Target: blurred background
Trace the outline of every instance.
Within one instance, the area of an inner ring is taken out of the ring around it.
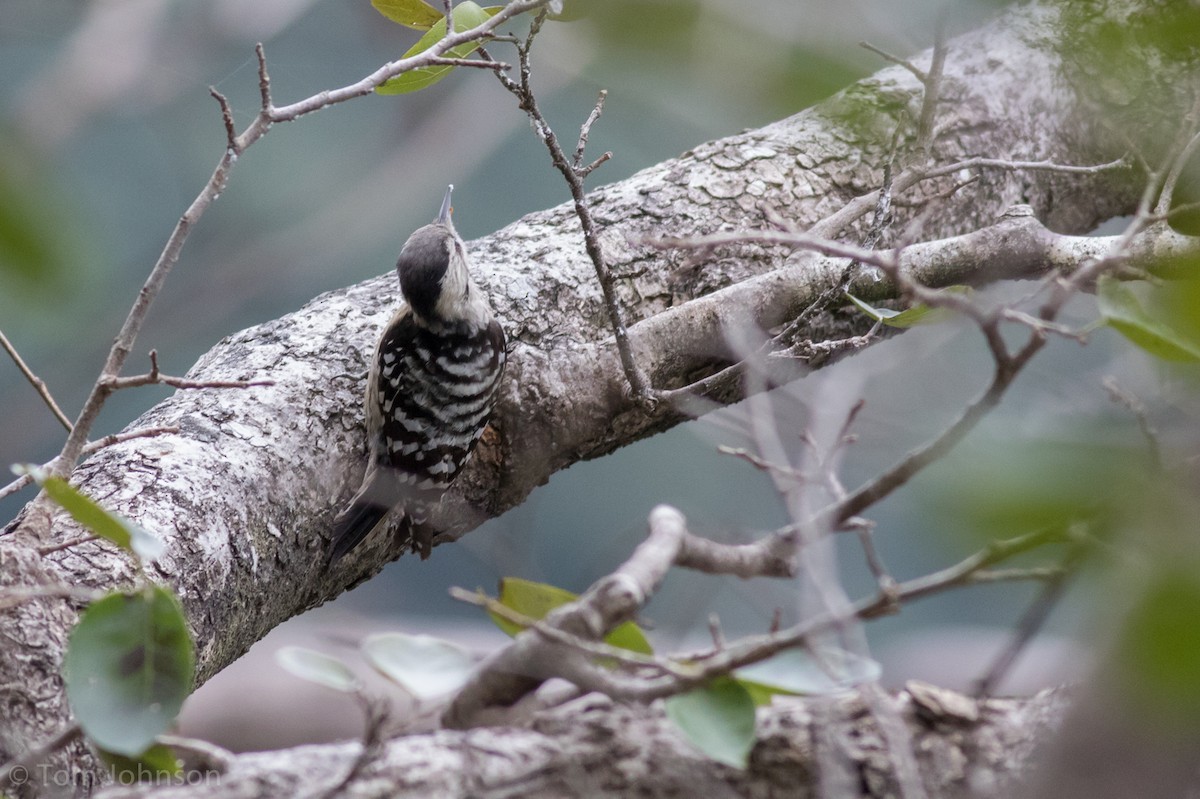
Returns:
[[[404,52],[419,35],[385,20],[364,0],[93,0],[89,1],[3,0],[0,20],[0,327],[73,418],[101,365],[109,344],[176,220],[206,181],[225,144],[220,114],[207,89],[212,85],[230,98],[240,130],[259,102],[253,44],[264,42],[278,105],[355,81]],[[446,183],[455,183],[456,224],[468,241],[569,196],[509,95],[486,72],[461,70],[427,91],[401,97],[364,97],[275,129],[240,160],[229,187],[196,229],[145,327],[127,371],[144,372],[153,347],[165,372],[179,375],[222,336],[295,309],[315,295],[388,271],[407,234],[433,216]],[[279,629],[193,697],[184,713],[184,730],[242,750],[358,734],[355,708],[342,697],[297,685],[269,657],[279,644],[300,643],[350,658],[361,635],[381,628],[434,633],[483,649],[503,639],[476,611],[448,599],[448,586],[494,588],[499,577],[513,574],[579,591],[623,560],[644,535],[646,514],[660,501],[680,506],[696,531],[734,542],[788,521],[770,481],[743,461],[716,453],[718,443],[742,445],[743,409],[732,409],[558,474],[523,505],[421,563],[407,557],[367,584]],[[932,0],[742,0],[605,0],[578,20],[547,25],[535,48],[535,84],[550,124],[570,139],[602,88],[610,92],[603,117],[591,132],[591,152],[613,151],[614,159],[591,177],[592,185],[615,181],[707,140],[791,115],[884,66],[857,41],[909,56],[931,45],[935,23],[945,17],[951,34],[975,27],[1001,11],[1003,3]],[[947,423],[989,378],[985,349],[975,334],[948,324],[915,330],[771,396],[782,431],[798,434],[816,397],[825,408],[868,398],[843,476],[854,487]],[[975,588],[916,603],[867,629],[889,686],[914,677],[965,688],[986,668],[1037,587],[1018,584]],[[1019,383],[1018,392],[973,440],[1046,435],[1082,414],[1102,419],[1108,435],[1135,436],[1132,419],[1106,407],[1098,376],[1142,366],[1112,362],[1111,334],[1099,333],[1088,348],[1058,340]],[[776,608],[795,616],[795,586],[677,574],[647,611],[659,651],[705,640],[710,613],[718,613],[728,635],[765,630]],[[982,544],[931,511],[921,489],[956,467],[943,463],[875,512],[881,553],[897,578],[911,578],[955,562]],[[0,357],[0,463],[43,462],[59,451],[64,433],[10,361]],[[1072,636],[1087,628],[1088,584],[1079,581],[1005,687],[1022,693],[1076,674],[1087,658]],[[167,392],[149,388],[118,393],[108,404],[94,435],[118,431]],[[849,536],[837,543],[847,592],[854,598],[874,590],[857,542]],[[7,520],[33,495],[30,491],[0,503],[0,519]],[[506,45],[496,44],[492,55],[508,60]],[[1075,319],[1095,312],[1081,300]]]

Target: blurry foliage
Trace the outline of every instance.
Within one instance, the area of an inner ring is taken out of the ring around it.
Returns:
[[[582,21],[588,37],[604,54],[602,70],[616,66],[648,76],[675,72],[707,83],[711,92],[729,104],[752,102],[767,110],[768,118],[795,113],[833,94],[864,75],[862,54],[825,51],[806,40],[799,30],[781,29],[768,32],[751,24],[760,21],[734,5],[714,11],[714,4],[696,0],[663,0],[647,3],[640,0],[575,0],[566,4],[564,18]],[[770,20],[770,11],[761,14]]]
[[[1145,492],[1149,481],[1146,458],[1139,450],[1106,441],[1105,430],[1082,426],[1074,436],[1060,434],[1038,440],[1007,439],[965,443],[934,467],[938,480],[926,484],[932,517],[954,526],[950,534],[970,533],[980,542],[1037,532],[1066,532],[1078,524],[1094,535],[1107,536],[1126,520]]]
[[[0,136],[0,278],[6,286],[43,291],[53,290],[61,284],[75,258],[73,250],[73,220],[53,199],[48,171],[22,151],[18,145]]]
[[[1193,104],[1195,79],[1200,72],[1200,5],[1190,0],[1145,0],[1137,4],[1099,3],[1092,0],[1066,0],[1060,20],[1062,51],[1068,74],[1079,89],[1096,102],[1096,110],[1121,142],[1132,131],[1144,131],[1149,139],[1135,143],[1153,165],[1176,134],[1182,113]],[[1192,73],[1192,80],[1178,81],[1181,69]],[[1146,119],[1162,120],[1158,125],[1134,124]]]
[[[1200,717],[1200,623],[1200,565],[1192,557],[1172,564],[1162,564],[1124,624],[1117,648],[1118,673],[1126,702],[1167,728],[1167,735],[1174,728],[1182,727],[1194,730]]]
[[[1097,294],[1100,312],[1105,323],[1119,332],[1135,345],[1159,359],[1183,362],[1200,362],[1200,338],[1195,313],[1199,309],[1195,287],[1199,282],[1194,279],[1174,282],[1165,292],[1161,287],[1151,293],[1151,302],[1159,308],[1146,309],[1133,289],[1112,277],[1105,276],[1100,279]]]

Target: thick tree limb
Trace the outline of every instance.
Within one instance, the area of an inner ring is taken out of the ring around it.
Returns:
[[[782,701],[760,711],[758,742],[745,772],[722,766],[691,749],[656,708],[621,705],[594,694],[535,715],[529,726],[429,733],[393,740],[342,795],[346,797],[470,796],[485,799],[504,797],[663,797],[695,794],[698,786],[711,797],[816,797],[823,764],[816,756],[817,719],[830,720],[820,733],[846,760],[841,765],[859,778],[856,792],[839,798],[896,796],[897,783],[882,732],[861,700],[854,698]],[[1046,692],[1025,700],[977,700],[914,682],[899,697],[900,715],[913,741],[921,777],[930,796],[998,796],[1029,769],[1036,744],[1057,727],[1066,703],[1062,694]],[[194,785],[174,787],[114,787],[102,792],[100,799],[192,799],[299,797],[314,795],[340,778],[361,747],[348,743],[236,756],[223,773],[194,769]]]
[[[375,573],[396,551],[381,539],[328,575],[322,565],[332,513],[358,480],[362,457],[361,383],[374,339],[395,305],[395,278],[391,274],[317,298],[296,313],[228,337],[204,356],[187,376],[192,381],[273,381],[273,385],[234,391],[203,389],[175,394],[132,425],[179,431],[109,446],[77,469],[72,478],[83,490],[166,539],[167,552],[150,572],[179,591],[198,643],[200,679],[207,679],[277,624]],[[634,358],[656,389],[685,385],[728,364],[727,328],[751,324],[766,328],[785,323],[840,278],[845,261],[798,254],[781,240],[743,241],[713,247],[705,258],[662,250],[647,243],[662,234],[689,237],[762,227],[764,205],[801,231],[820,221],[829,236],[861,223],[873,200],[858,215],[845,211],[880,184],[889,144],[875,132],[895,129],[906,108],[921,108],[920,83],[903,67],[890,67],[812,110],[760,129],[713,142],[591,194],[587,199],[613,272],[644,271],[621,292]],[[514,342],[495,428],[450,498],[442,521],[455,524],[447,539],[520,502],[534,487],[571,462],[599,455],[675,423],[682,414],[666,406],[651,415],[629,397],[609,333],[605,308],[569,206],[527,216],[470,246],[474,262]],[[954,110],[930,148],[938,164],[979,157],[1020,158],[1064,164],[1101,164],[1123,154],[1100,146],[1099,124],[1066,80],[1054,45],[1054,11],[1039,7],[1013,12],[1004,21],[950,43],[941,81]],[[1027,215],[991,222],[1016,203],[1025,203],[1054,231],[1080,232],[1137,204],[1137,188],[1125,175],[992,170],[953,196],[937,198],[955,179],[929,186],[936,212],[923,216],[924,235],[944,238],[904,250],[905,266],[930,285],[1027,277],[1077,265],[1093,242],[1051,233]],[[0,762],[51,738],[69,723],[58,666],[77,608],[59,598],[27,602],[0,614]],[[80,538],[80,530],[61,513],[35,520],[27,512],[0,539],[0,587],[67,584],[104,588],[129,584],[135,573],[125,557],[98,540],[39,556],[37,547]],[[813,340],[845,337],[847,324],[827,318],[807,330]],[[1186,243],[1156,230],[1138,242],[1147,251]],[[873,300],[891,291],[886,281],[854,286],[857,295]],[[313,109],[297,104],[274,109],[292,119]],[[713,398],[731,400],[739,389],[726,383]],[[49,529],[49,540],[34,540],[34,527]],[[70,762],[88,763],[78,748]]]

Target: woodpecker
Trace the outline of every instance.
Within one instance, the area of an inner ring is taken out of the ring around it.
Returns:
[[[403,515],[397,535],[410,534],[412,550],[428,558],[434,533],[427,525],[430,511],[459,474],[489,422],[506,359],[505,334],[493,314],[488,298],[471,279],[465,246],[452,223],[451,186],[447,189],[437,219],[415,231],[403,246],[396,267],[404,303],[382,333],[370,366],[365,398],[369,459],[362,484],[350,503],[335,519],[330,563],[337,561],[365,539],[394,508]]]

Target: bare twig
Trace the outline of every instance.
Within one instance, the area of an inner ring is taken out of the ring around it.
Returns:
[[[983,677],[978,680],[973,693],[976,697],[986,697],[992,695],[1009,672],[1024,649],[1041,628],[1049,615],[1061,598],[1069,577],[1074,573],[1087,548],[1086,539],[1081,539],[1073,544],[1062,560],[1057,573],[1047,578],[1039,594],[1019,621],[1016,629],[1008,645],[997,657]]]
[[[925,83],[927,78],[927,73],[918,67],[910,61],[894,55],[866,41],[860,41],[859,46],[869,51],[878,55],[888,61],[904,68],[914,75],[920,82]]]
[[[1147,408],[1143,402],[1137,397],[1123,389],[1114,377],[1106,376],[1102,381],[1103,386],[1109,394],[1111,399],[1125,408],[1134,415],[1143,437],[1146,441],[1151,460],[1155,468],[1161,471],[1163,467],[1159,433],[1150,420]]]
[[[193,380],[161,374],[157,361],[157,353],[152,349],[149,354],[151,365],[150,372],[140,375],[125,377],[110,377],[103,380],[108,389],[112,391],[149,385],[165,385],[179,389],[238,388],[269,386],[275,385],[273,380]]]
[[[480,711],[495,705],[508,705],[533,690],[550,676],[559,676],[576,683],[580,688],[605,692],[619,700],[648,701],[683,692],[711,678],[767,658],[783,650],[805,645],[810,637],[840,625],[845,619],[826,611],[791,627],[729,642],[705,652],[688,654],[686,663],[675,663],[673,668],[664,668],[661,660],[655,663],[662,674],[651,676],[616,673],[593,665],[593,656],[601,651],[590,645],[564,651],[556,634],[532,629],[518,635],[509,646],[490,657],[444,712],[443,722],[450,727],[469,726]],[[675,510],[662,505],[650,515],[650,536],[614,573],[598,581],[576,601],[558,608],[537,624],[594,643],[618,624],[630,619],[653,594],[672,566],[694,567],[693,555],[708,548],[712,560],[727,559],[731,547],[690,535],[683,517]],[[994,543],[957,564],[927,576],[895,585],[895,589],[851,604],[849,615],[865,620],[888,612],[899,602],[916,599],[961,586],[998,580],[1046,580],[1062,570],[1039,568],[990,572],[990,567],[1018,554],[1062,539],[1059,532],[1047,531]]]
[[[6,336],[0,330],[0,346],[7,352],[21,372],[42,398],[53,414],[69,433],[72,428],[72,423],[63,412],[53,397],[44,381],[37,377],[24,361]]]
[[[612,646],[602,641],[592,641],[570,634],[547,623],[543,620],[534,619],[516,611],[479,590],[473,592],[452,586],[449,592],[452,598],[482,608],[523,628],[533,630],[549,641],[577,651],[591,657],[603,658],[629,667],[648,667],[660,672],[685,676],[686,672],[667,660]]]
[[[64,599],[87,603],[104,596],[104,592],[77,586],[62,584],[52,584],[28,587],[12,586],[0,589],[0,610],[33,601],[44,599]]]
[[[447,32],[454,32],[455,28],[453,13],[453,0],[441,0],[445,18],[445,28]]]
[[[931,154],[934,135],[933,126],[941,91],[941,84],[947,51],[945,40],[944,22],[940,19],[936,26],[935,41],[929,71],[922,80],[924,88],[921,112],[918,121],[916,143],[916,147],[926,158]]]
[[[321,799],[334,799],[345,795],[347,787],[359,777],[372,760],[378,756],[385,742],[385,729],[389,717],[387,703],[379,698],[373,697],[360,689],[354,693],[364,717],[364,731],[361,739],[362,747],[342,779],[326,791],[320,794]]]
[[[1159,196],[1154,208],[1154,214],[1160,217],[1165,217],[1169,215],[1174,196],[1175,188],[1180,177],[1200,146],[1200,132],[1196,131],[1200,123],[1200,95],[1198,95],[1188,113],[1184,115],[1178,135],[1176,146],[1179,154],[1165,174]]]
[[[531,85],[530,53],[533,42],[540,30],[546,16],[544,9],[535,17],[525,41],[517,46],[519,61],[519,80],[514,80],[501,72],[495,73],[502,84],[518,101],[518,107],[528,115],[536,133],[548,150],[553,164],[567,182],[583,232],[585,249],[592,263],[600,286],[607,315],[613,331],[619,358],[633,397],[643,404],[654,405],[659,399],[645,374],[634,359],[623,314],[615,288],[615,280],[605,258],[587,200],[583,180],[610,157],[609,152],[587,166],[582,166],[583,153],[591,127],[601,114],[606,94],[602,91],[592,112],[582,126],[574,156],[569,158],[542,113]],[[480,49],[484,59],[491,59],[487,51]]]
[[[515,16],[543,6],[548,0],[514,0],[478,26],[462,32],[448,30],[447,35],[426,51],[386,64],[357,82],[336,89],[326,90],[286,106],[278,107],[273,104],[265,55],[262,44],[256,46],[261,104],[259,112],[245,130],[228,142],[209,179],[178,221],[148,276],[115,339],[98,378],[85,402],[58,457],[52,463],[53,474],[64,476],[78,463],[92,426],[106,400],[114,389],[111,381],[117,379],[141,329],[148,311],[177,261],[190,234],[209,207],[226,188],[232,170],[241,154],[265,135],[275,123],[295,120],[304,115],[371,93],[375,88],[399,74],[430,65],[455,46],[488,38],[494,30]],[[218,96],[224,122],[226,104]]]
[[[82,449],[82,457],[88,456],[103,448],[134,439],[180,432],[177,426],[157,426],[104,436],[100,439],[90,442]],[[33,480],[27,473],[0,489],[0,499],[16,492],[31,484]],[[42,469],[49,469],[52,463],[42,464]]]
[[[441,57],[431,60],[430,66],[456,66],[496,71],[494,70],[506,71],[512,69],[512,65],[504,62],[466,58]]]
[[[1094,165],[1074,165],[1062,164],[1043,159],[1035,161],[976,157],[963,160],[922,171],[921,181],[953,174],[965,170],[982,169],[995,169],[1007,171],[1041,171],[1080,175],[1094,175],[1131,167],[1127,155],[1113,161]]]
[[[219,104],[226,133],[227,141],[227,145],[231,151],[237,149],[237,134],[232,109],[227,98],[214,87],[210,86],[209,89],[210,94]]]
[[[571,162],[574,169],[582,177],[586,176],[583,172],[584,167],[582,162],[591,128],[602,114],[604,102],[607,96],[607,90],[601,89],[598,94],[597,101],[592,111],[581,126],[578,141]],[[606,160],[611,157],[611,153],[606,153],[600,157]],[[588,167],[589,172],[596,167]]]
[[[53,754],[71,743],[83,733],[78,724],[71,724],[42,744],[35,747],[14,759],[0,766],[0,788],[6,788],[15,783],[24,783],[28,778],[28,772],[30,768],[40,763]]]

